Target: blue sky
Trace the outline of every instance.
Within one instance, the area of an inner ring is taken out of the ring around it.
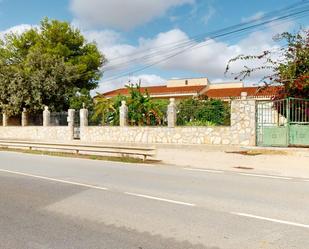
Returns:
[[[203,47],[204,39],[195,42],[202,47],[173,58],[167,62],[130,75],[125,74],[136,69],[142,68],[153,61],[149,61],[130,62],[136,53],[147,57],[147,52],[161,47],[167,44],[185,41],[195,35],[217,30],[231,25],[240,23],[249,18],[282,8],[298,0],[253,0],[249,1],[237,0],[232,1],[226,0],[109,0],[57,0],[49,1],[29,0],[25,1],[17,0],[0,0],[0,29],[2,34],[7,30],[21,31],[27,29],[31,25],[37,25],[44,16],[56,19],[65,20],[80,28],[89,41],[96,41],[101,50],[110,61],[99,89],[103,91],[119,87],[127,83],[128,79],[135,80],[141,78],[144,85],[163,84],[167,78],[206,76],[213,81],[230,81],[229,77],[224,76],[224,68],[228,59],[241,53],[257,53],[266,49],[274,49],[277,45],[272,40],[272,36],[277,33],[283,31],[297,30],[300,25],[307,27],[309,22],[309,18],[305,17],[301,19],[266,28],[257,32],[247,33],[241,37],[210,41],[212,43]],[[168,51],[161,51],[158,60],[164,57]],[[125,77],[109,80],[112,77],[122,75],[124,72]],[[122,70],[117,70],[119,63],[125,66]],[[250,83],[257,80],[259,76],[256,76]]]

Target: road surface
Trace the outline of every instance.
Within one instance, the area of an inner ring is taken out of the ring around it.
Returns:
[[[305,249],[309,248],[309,181],[305,179],[259,175],[195,169],[140,165],[32,155],[4,152],[0,152],[0,249],[7,249],[79,249],[93,248],[108,249],[235,249],[256,248]]]

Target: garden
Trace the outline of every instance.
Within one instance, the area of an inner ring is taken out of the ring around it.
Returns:
[[[131,126],[167,126],[167,112],[169,101],[164,99],[152,99],[147,91],[143,92],[138,84],[136,85],[127,86],[129,89],[129,96],[119,95],[113,98],[107,98],[99,94],[94,100],[95,104],[90,116],[89,125],[114,126],[119,126],[119,109],[123,100],[126,101],[128,108],[128,124]],[[230,125],[230,104],[220,100],[208,99],[205,97],[201,98],[195,98],[185,99],[177,101],[177,126],[216,126],[221,125],[226,126]]]

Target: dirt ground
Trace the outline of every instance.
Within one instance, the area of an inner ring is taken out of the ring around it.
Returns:
[[[234,147],[220,146],[181,146],[159,145],[157,147],[157,158],[161,160],[166,164],[189,167],[220,170],[239,171],[244,171],[252,173],[257,173],[273,175],[307,178],[309,179],[309,149],[299,148],[300,149],[292,148],[279,149]]]

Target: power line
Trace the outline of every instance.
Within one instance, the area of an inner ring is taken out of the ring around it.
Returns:
[[[149,54],[139,58],[134,58],[130,60],[122,62],[123,63],[113,64],[109,66],[111,67],[104,67],[105,71],[113,70],[115,67],[124,66],[130,63],[135,62],[143,62],[143,60],[152,59],[156,56],[160,56],[162,53],[161,51],[157,51],[159,52]],[[164,50],[163,53],[169,53],[175,50],[180,50],[178,49],[184,48],[186,49],[191,47],[191,45],[193,45],[200,41],[190,41],[189,43],[181,46],[177,46],[172,48],[165,52]],[[280,18],[278,19],[277,19],[261,23],[262,24],[255,25],[238,30],[240,31],[236,31],[236,32],[240,32],[245,31],[248,29],[253,29],[259,26],[274,22],[275,21],[282,20],[286,18]],[[216,35],[204,40],[204,42],[208,41],[209,40],[218,38],[223,36],[227,36],[230,34],[234,33],[235,31],[232,31],[233,32],[228,32],[224,34],[222,34]],[[308,10],[304,10],[306,11],[299,12],[296,14],[300,14],[304,12],[308,12]]]
[[[295,18],[296,17],[303,17],[309,10],[309,8],[305,9],[295,9],[298,11],[291,12],[282,16],[261,22],[261,21],[250,26],[248,26],[234,30],[229,31],[224,33],[220,33],[205,40],[205,42],[208,40],[212,40],[218,38],[226,37],[235,34],[245,32],[251,29],[256,29],[257,27],[264,26],[271,23],[280,21],[285,20],[291,19],[291,17]],[[172,54],[168,54],[166,57],[159,60],[143,67],[136,70],[130,71],[130,74],[134,74],[134,73],[142,71],[148,68],[168,60],[172,58],[189,50],[194,49],[198,44],[194,42],[183,49]],[[111,80],[123,77],[127,75],[128,74],[127,72],[120,75],[111,76],[106,80]],[[203,45],[206,46],[210,44],[206,43]],[[306,3],[308,2],[307,0]],[[233,25],[236,26],[238,25]]]
[[[133,56],[133,57],[137,55],[141,54],[142,57],[139,59],[143,59],[145,55],[143,54],[151,55],[155,53],[163,51],[168,50],[176,46],[184,46],[188,45],[188,46],[193,42],[198,41],[203,38],[209,36],[214,36],[228,31],[234,29],[241,27],[242,27],[268,19],[280,14],[282,15],[287,12],[292,12],[290,11],[294,9],[297,10],[301,10],[299,7],[306,5],[309,1],[305,0],[306,1],[301,1],[288,6],[280,10],[273,11],[263,15],[260,19],[257,19],[245,22],[224,28],[213,32],[203,33],[192,37],[188,40],[189,39],[186,39],[171,43],[169,43],[156,47],[152,48],[148,48],[124,55],[122,56],[116,57],[109,59],[109,62],[111,62],[123,59],[124,57]],[[133,60],[140,58],[138,57]]]
[[[241,29],[223,34],[218,35],[210,38],[206,40],[205,41],[218,38],[218,37],[227,36],[236,32],[240,33],[249,29],[255,28],[259,26],[267,24],[272,22],[286,19],[286,18],[291,16],[291,14],[284,16],[279,18],[273,19],[270,21],[263,22],[259,24],[254,25]],[[153,61],[153,57],[161,55],[161,53],[158,53],[158,54],[150,56],[151,57],[145,57],[143,62],[144,64],[149,62],[149,63]],[[132,59],[132,60],[118,64],[117,65],[118,68],[117,69],[122,66],[126,66],[129,63],[136,61],[138,59]],[[179,51],[184,51],[189,50],[190,50],[192,46],[195,47],[196,43],[192,42],[194,43],[188,44],[188,46],[184,46],[184,49]],[[171,51],[177,50],[183,47],[180,47],[172,49],[166,53],[164,53],[168,55],[168,57],[171,53]],[[308,9],[304,10],[293,14],[298,14],[298,15],[308,11]],[[114,64],[110,70],[115,70],[112,68],[117,66],[115,65]],[[178,54],[178,51],[174,54]],[[109,71],[109,70],[105,70],[105,71]],[[203,46],[198,46],[201,47]]]

